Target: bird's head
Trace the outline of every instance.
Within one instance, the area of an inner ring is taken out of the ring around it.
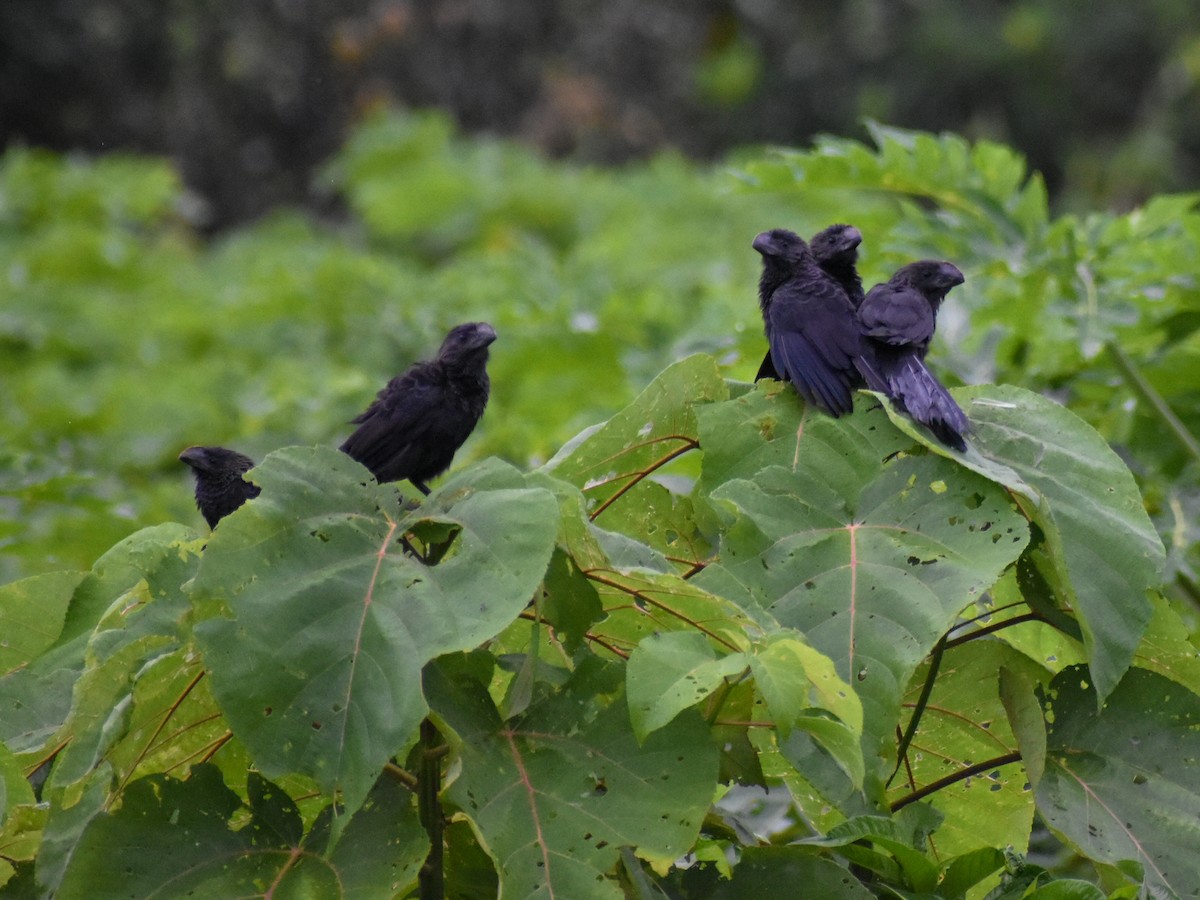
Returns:
[[[198,477],[204,475],[244,475],[254,467],[254,461],[235,450],[229,450],[220,446],[191,446],[179,455],[179,461],[188,465]]]
[[[458,324],[448,332],[439,349],[438,358],[443,361],[462,360],[472,357],[480,357],[487,360],[487,349],[497,336],[493,326],[484,322]]]
[[[192,446],[183,451],[178,458],[197,473],[207,474],[217,472],[243,474],[256,465],[252,459],[240,453],[226,448],[218,447]]]
[[[823,264],[832,263],[854,264],[857,259],[857,250],[863,239],[862,233],[854,226],[843,224],[835,224],[814,235],[810,243],[811,251],[818,262]]]
[[[752,243],[753,248],[762,255],[765,264],[778,263],[791,264],[802,260],[810,255],[809,248],[805,241],[794,232],[784,229],[773,229],[758,234]]]
[[[910,285],[923,293],[933,302],[940,302],[949,290],[958,285],[964,283],[965,279],[961,271],[951,263],[937,260],[920,260],[903,267],[894,274],[893,279]]]

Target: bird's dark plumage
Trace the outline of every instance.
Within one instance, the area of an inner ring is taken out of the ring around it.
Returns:
[[[819,267],[842,287],[853,306],[857,307],[864,298],[862,282],[856,268],[859,246],[862,240],[862,233],[852,225],[835,224],[814,235],[809,245],[813,256]],[[767,378],[782,380],[772,361],[770,350],[767,351],[755,377],[755,382]]]
[[[407,479],[426,494],[430,491],[424,482],[448,469],[456,452],[473,430],[486,408],[490,387],[486,367],[488,348],[497,335],[488,323],[467,323],[456,326],[446,336],[435,359],[416,363],[390,381],[379,393],[369,408],[352,421],[359,426],[339,448],[369,469],[380,483]]]
[[[962,452],[966,447],[963,435],[969,431],[969,419],[923,362],[935,330],[937,310],[949,290],[965,281],[962,273],[952,263],[923,259],[907,265],[896,271],[888,282],[872,287],[857,311],[864,333],[874,346],[875,366],[881,380],[868,379],[869,387],[882,391],[915,420],[929,428],[943,443]]]
[[[839,282],[821,268],[805,241],[788,230],[777,229],[757,235],[752,246],[764,257],[759,294],[773,369],[785,380],[790,380],[805,400],[835,417],[853,410],[853,389],[871,369],[870,348],[860,331],[853,305]]]
[[[179,459],[192,469],[196,479],[195,496],[197,506],[211,528],[215,528],[220,519],[231,513],[248,500],[260,495],[260,487],[244,480],[243,475],[256,464],[252,459],[235,451],[219,447],[193,446],[180,453]]]
[[[858,307],[864,298],[862,281],[857,271],[858,249],[862,241],[862,233],[853,226],[845,224],[835,224],[814,235],[810,242],[810,248],[820,268],[837,281],[845,291],[853,306]]]

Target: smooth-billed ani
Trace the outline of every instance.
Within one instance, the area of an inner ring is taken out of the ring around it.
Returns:
[[[885,283],[873,286],[857,310],[863,332],[873,343],[875,367],[883,381],[877,384],[869,378],[871,388],[880,389],[915,420],[924,425],[943,443],[962,452],[966,448],[964,436],[970,428],[967,416],[923,362],[935,330],[937,311],[949,290],[965,281],[961,271],[949,262],[922,260],[902,267]]]
[[[381,389],[372,404],[352,422],[360,425],[339,448],[369,469],[380,483],[406,479],[427,495],[430,491],[425,482],[445,471],[482,416],[488,400],[490,384],[486,369],[489,345],[497,338],[493,327],[486,323],[468,323],[455,326],[445,337],[435,359],[415,363]]]
[[[861,278],[856,269],[859,246],[862,240],[862,233],[853,226],[845,224],[835,224],[814,235],[809,244],[813,256],[820,268],[837,281],[845,291],[852,305],[858,307],[864,296]],[[759,381],[767,378],[782,380],[772,362],[770,349],[765,354],[754,380]]]
[[[784,380],[790,380],[807,402],[836,417],[853,410],[853,388],[865,380],[879,379],[871,367],[871,348],[861,333],[853,305],[844,287],[820,266],[806,242],[796,234],[781,228],[757,235],[752,245],[764,258],[758,293],[773,367]]]
[[[231,513],[248,500],[259,496],[261,490],[258,486],[244,480],[243,475],[256,464],[251,458],[230,449],[218,447],[193,446],[183,451],[178,458],[192,469],[195,476],[195,499],[198,508],[211,528],[215,528],[220,519]]]

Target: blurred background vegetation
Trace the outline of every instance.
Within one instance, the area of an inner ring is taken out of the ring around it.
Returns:
[[[516,0],[220,0],[8,0],[0,6],[0,142],[93,153],[132,150],[172,157],[198,202],[188,212],[205,229],[219,229],[288,202],[322,208],[335,201],[317,174],[364,113],[383,104],[445,110],[465,132],[514,137],[550,156],[597,164],[643,159],[670,148],[696,159],[719,159],[732,147],[759,142],[804,145],[818,132],[861,137],[862,119],[1012,143],[1044,177],[1058,208],[1128,207],[1156,192],[1191,188],[1200,176],[1200,23],[1191,0],[838,0],[685,0],[531,3]]]
[[[1200,219],[1191,196],[1200,168],[1200,23],[1187,0],[1064,2],[710,2],[518,4],[509,0],[195,2],[171,5],[147,0],[6,0],[0,7],[0,439],[0,579],[89,564],[137,527],[172,519],[200,525],[179,451],[192,443],[225,444],[257,457],[288,443],[336,445],[384,381],[432,350],[450,325],[474,318],[494,322],[493,404],[457,464],[494,453],[525,467],[544,460],[577,431],[611,415],[669,362],[695,350],[713,353],[731,377],[752,378],[764,346],[755,298],[758,259],[748,246],[756,231],[785,224],[804,233],[847,219],[865,232],[863,269],[868,285],[917,255],[954,259],[969,277],[943,310],[933,362],[949,383],[1010,382],[1046,392],[1088,419],[1130,462],[1170,552],[1174,591],[1195,601],[1200,474],[1200,372]],[[936,138],[869,125],[870,120],[967,136]],[[753,149],[763,143],[808,147],[803,153]]]

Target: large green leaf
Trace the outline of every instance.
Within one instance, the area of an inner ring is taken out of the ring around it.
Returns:
[[[833,662],[785,630],[771,635],[768,639],[756,645],[749,665],[781,737],[786,739],[794,717],[803,707],[818,706],[834,714],[855,734],[861,734],[863,718],[861,703],[850,685],[838,677]]]
[[[197,570],[199,548],[189,532],[175,533],[171,528],[147,529],[137,559],[142,578],[112,601],[88,638],[84,669],[74,687],[71,713],[64,725],[62,739],[68,742],[54,769],[53,781],[61,786],[84,777],[115,744],[127,737],[132,717],[144,718],[149,711],[145,705],[135,707],[134,694],[143,680],[152,688],[158,688],[189,667],[188,652],[178,652],[190,608],[182,587]],[[187,736],[194,742],[212,728]],[[191,682],[198,674],[193,670],[182,677]]]
[[[16,669],[29,663],[53,644],[59,636],[70,600],[75,589],[86,573],[78,572],[56,572],[28,578],[0,587],[0,632],[6,636],[0,647],[0,675],[5,675]]]
[[[887,795],[893,803],[922,788],[958,774],[968,767],[1010,756],[1018,747],[1000,698],[1000,676],[1002,666],[1036,674],[1032,664],[1000,641],[981,639],[947,650],[941,660],[934,686],[909,749]],[[945,817],[935,836],[938,853],[955,855],[986,847],[1012,846],[1018,853],[1026,850],[1034,809],[1034,797],[1021,761],[1008,760],[972,776],[954,781],[925,798]],[[929,667],[922,665],[905,694],[905,708],[913,711]]]
[[[557,505],[548,491],[525,488],[522,476],[497,462],[466,471],[442,486],[419,510],[402,514],[396,488],[377,485],[357,463],[333,450],[290,448],[268,456],[251,476],[263,486],[262,496],[222,522],[207,547],[194,588],[198,636],[216,696],[233,729],[268,776],[294,772],[312,776],[329,795],[339,790],[349,811],[355,809],[389,757],[413,737],[426,708],[421,691],[420,666],[440,653],[469,649],[503,629],[530,600],[547,567],[557,528]],[[449,552],[437,565],[427,566],[406,552],[401,540],[407,529],[434,527],[441,535],[456,534]]]
[[[545,470],[580,487],[587,498],[589,516],[597,518],[652,474],[697,446],[695,405],[724,399],[729,393],[712,357],[696,354],[668,367],[628,406],[578,442],[566,447],[546,465]]]
[[[703,634],[692,631],[650,635],[642,640],[630,656],[627,668],[627,694],[630,717],[634,732],[640,741],[672,720],[685,709],[696,705],[720,686],[727,678],[747,669],[749,661],[745,654],[737,653],[719,657]]]
[[[897,432],[878,410],[863,409],[840,421],[810,413],[788,392],[762,390],[700,409],[701,437],[721,452],[705,455],[702,485],[738,513],[722,542],[719,565],[711,565],[691,580],[785,626],[801,630],[811,645],[837,662],[839,677],[853,685],[864,704],[866,769],[883,773],[899,715],[900,696],[917,665],[963,609],[975,602],[1024,548],[1028,536],[1025,522],[1004,492],[981,477],[966,476],[949,461],[936,456],[896,456]],[[717,436],[735,435],[726,445]]]
[[[1046,768],[1037,788],[1038,809],[1046,823],[1089,858],[1114,865],[1130,860],[1142,869],[1145,884],[1151,891],[1170,891],[1172,896],[1189,897],[1200,894],[1200,868],[1196,864],[1200,831],[1200,696],[1154,673],[1132,667],[1098,710],[1095,689],[1085,667],[1072,667],[1055,677],[1043,701],[1048,722]]]
[[[445,794],[469,820],[498,866],[502,898],[574,897],[619,898],[623,895],[611,877],[622,846],[632,847],[640,857],[664,865],[691,848],[715,789],[717,754],[703,722],[693,714],[682,714],[638,744],[624,702],[598,710],[593,699],[598,683],[578,674],[577,695],[571,692],[533,708],[516,723],[503,723],[483,688],[436,664],[425,671],[431,704],[450,730],[459,762],[457,776]]]
[[[391,781],[382,781],[342,835],[342,843],[327,856],[322,853],[328,827],[319,827],[306,839],[296,806],[283,790],[252,774],[247,808],[223,783],[216,767],[200,765],[185,782],[158,774],[131,783],[119,810],[96,817],[83,834],[56,895],[65,898],[107,896],[249,896],[392,897],[411,886],[429,845],[420,831],[410,794]],[[249,821],[238,821],[248,811]]]
[[[874,896],[846,867],[815,854],[806,848],[790,846],[760,847],[751,846],[745,849],[730,878],[719,877],[715,867],[692,867],[677,878],[686,888],[685,897],[703,897],[709,900],[742,900],[746,898],[778,896],[790,886],[804,890],[805,896],[831,898],[839,900],[870,900]]]
[[[1019,387],[986,385],[961,389],[954,393],[972,420],[971,452],[957,456],[964,465],[1011,489],[1028,516],[1042,528],[1062,601],[1077,612],[1100,701],[1121,678],[1153,613],[1147,593],[1160,585],[1165,558],[1164,548],[1145,510],[1141,495],[1127,466],[1094,429],[1059,404]]]
[[[69,716],[81,715],[74,703],[90,684],[110,696],[93,708],[92,726],[102,725],[124,690],[116,683],[131,680],[146,655],[126,649],[136,642],[150,653],[149,643],[159,647],[178,644],[179,620],[187,610],[179,587],[195,568],[197,546],[194,531],[172,523],[137,531],[111,548],[76,585],[63,613],[63,593],[75,577],[52,577],[22,584],[37,588],[37,602],[46,604],[40,655],[0,678],[0,736],[16,752],[38,749],[62,727]],[[71,755],[92,760],[95,746],[72,748]],[[96,666],[109,664],[108,676],[97,676]],[[78,743],[85,744],[99,737],[96,729]],[[67,726],[69,736],[77,736],[76,723]],[[20,588],[14,587],[13,601],[20,604]],[[112,661],[124,651],[124,663]],[[21,638],[19,626],[13,633]]]

